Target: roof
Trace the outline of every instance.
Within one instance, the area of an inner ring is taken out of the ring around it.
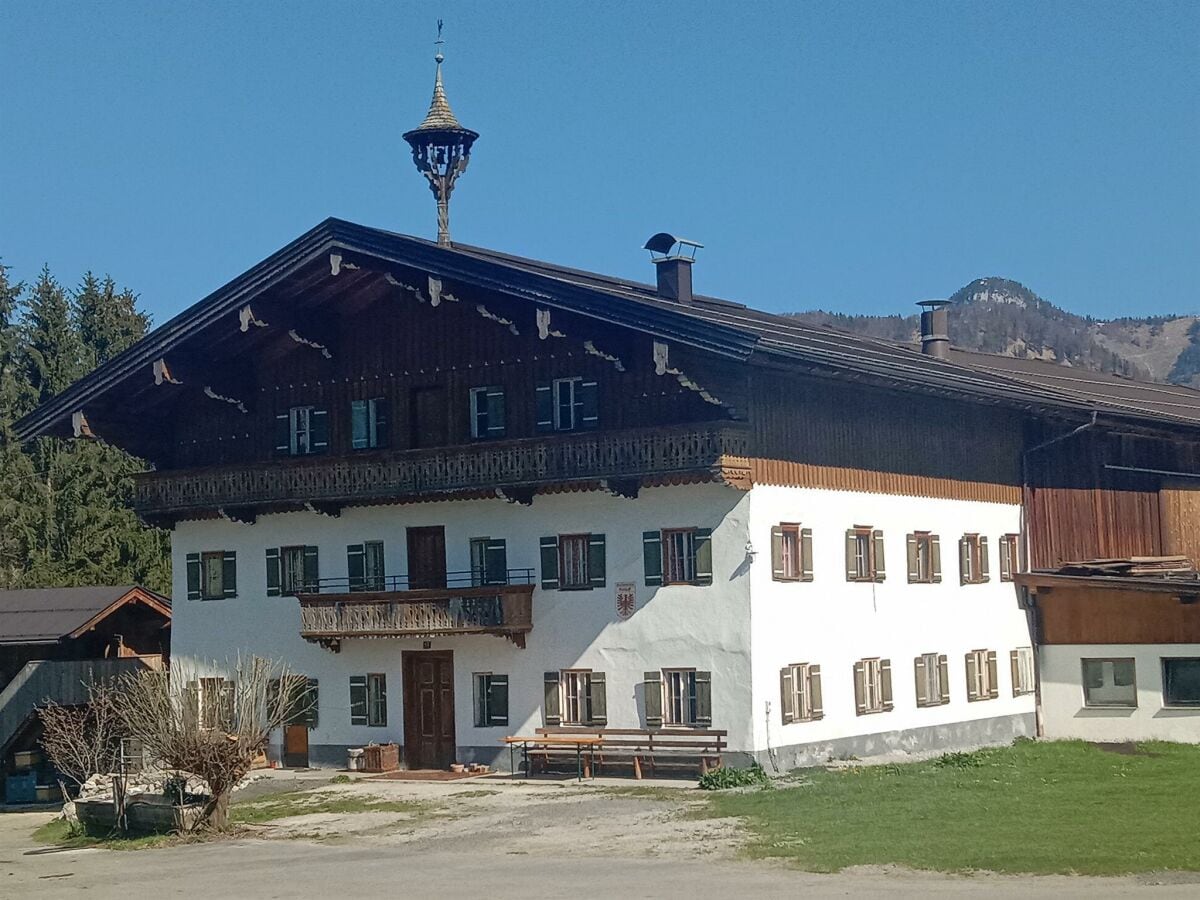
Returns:
[[[1179,576],[1167,578],[1141,576],[1127,577],[1107,575],[1069,575],[1048,571],[1036,571],[1029,573],[1018,573],[1014,575],[1015,582],[1036,592],[1038,588],[1045,590],[1056,588],[1084,588],[1145,593],[1160,593],[1191,598],[1200,597],[1200,578]]]
[[[118,586],[93,586],[62,588],[10,590],[0,591],[0,644],[48,643],[75,637],[126,603],[142,602],[169,619],[171,614],[169,598],[135,585]]]
[[[539,307],[564,310],[653,335],[656,339],[688,346],[735,360],[766,363],[805,373],[1073,417],[1102,415],[1105,423],[1172,431],[1182,428],[1200,433],[1200,391],[1178,386],[1145,383],[1038,362],[954,350],[947,361],[928,356],[909,345],[804,324],[791,317],[754,310],[742,304],[698,294],[690,305],[659,299],[654,286],[462,244],[443,247],[430,241],[330,218],[147,335],[142,340],[15,424],[21,440],[62,427],[72,414],[134,377],[144,380],[153,363],[194,334],[228,316],[306,266],[310,268],[333,252],[355,258],[357,268],[388,273],[391,266],[403,266],[526,301]]]
[[[414,131],[427,131],[450,130],[462,131],[466,130],[458,121],[449,104],[444,89],[442,78],[441,59],[440,54],[437,60],[435,83],[431,103],[425,119]]]

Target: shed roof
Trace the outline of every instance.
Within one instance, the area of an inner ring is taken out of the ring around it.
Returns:
[[[0,590],[0,644],[47,643],[74,637],[128,602],[142,602],[169,619],[171,615],[170,599],[137,585],[91,586],[64,588]]]

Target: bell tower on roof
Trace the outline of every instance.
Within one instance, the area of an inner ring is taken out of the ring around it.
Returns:
[[[411,146],[414,164],[426,178],[437,202],[438,244],[444,246],[451,245],[449,225],[449,202],[456,180],[467,168],[473,143],[479,137],[478,133],[462,126],[452,111],[443,86],[442,67],[444,56],[441,51],[443,22],[439,19],[435,58],[436,68],[435,81],[431,103],[424,121],[416,128],[403,134],[403,138]]]

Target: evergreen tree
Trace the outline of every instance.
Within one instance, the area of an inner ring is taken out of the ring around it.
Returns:
[[[20,333],[17,323],[17,306],[24,285],[8,283],[7,267],[0,264],[0,589],[14,587],[27,567],[34,528],[34,517],[28,501],[36,474],[31,460],[22,451],[14,436],[12,426],[19,414],[28,408],[30,391],[22,376]]]
[[[118,291],[114,280],[107,275],[102,281],[89,271],[85,275],[74,295],[74,313],[82,344],[85,364],[89,370],[108,361],[144,336],[149,326],[149,318],[137,309],[137,296],[128,289]]]
[[[36,404],[44,403],[65,389],[82,375],[82,345],[72,320],[71,307],[65,292],[45,266],[26,301],[22,324],[27,378],[33,389]]]

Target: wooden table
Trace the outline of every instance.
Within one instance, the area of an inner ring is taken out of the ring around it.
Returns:
[[[598,737],[578,735],[557,735],[555,736],[510,736],[502,739],[502,742],[508,745],[510,752],[510,773],[515,779],[514,750],[515,746],[522,745],[526,777],[531,774],[528,756],[528,746],[534,744],[548,747],[575,748],[577,760],[577,780],[583,781],[582,754],[585,747],[592,752],[604,742]],[[594,779],[594,764],[592,764],[590,776]]]

